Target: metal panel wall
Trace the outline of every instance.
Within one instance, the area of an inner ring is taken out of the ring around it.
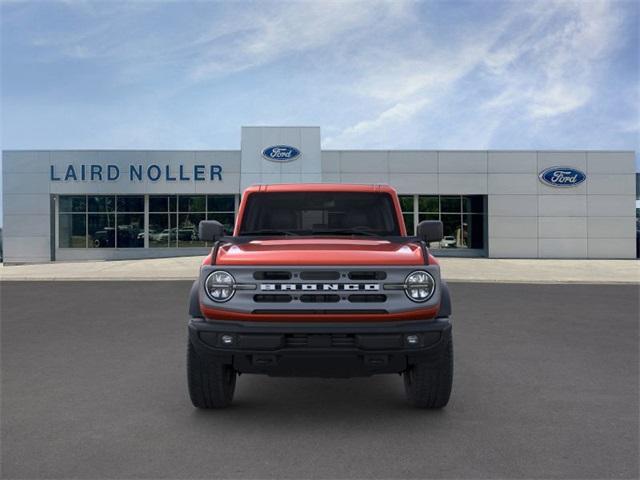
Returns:
[[[242,131],[242,151],[8,151],[3,153],[4,254],[6,262],[44,262],[50,260],[51,217],[50,198],[51,194],[111,194],[240,193],[242,188],[255,183],[317,182],[390,183],[400,194],[453,195],[488,195],[488,251],[490,257],[559,258],[635,258],[635,152],[563,151],[467,151],[379,150],[321,151],[319,127],[244,127]],[[554,188],[539,182],[538,175],[542,169],[553,166],[573,167],[586,173],[586,181],[574,188]],[[82,252],[58,249],[58,259],[117,258],[184,253],[167,251],[111,252]],[[279,143],[301,149],[301,158],[291,162],[273,162],[261,157],[262,149]],[[81,166],[101,165],[102,179],[63,179],[70,164],[79,176]],[[206,173],[212,164],[222,167],[222,179],[193,180],[195,165],[204,165]],[[129,177],[131,164],[145,172],[149,169],[161,170],[160,178],[154,180],[145,175],[142,180]],[[103,177],[108,164],[117,166],[121,175],[115,181]],[[186,179],[179,180],[181,166]]]

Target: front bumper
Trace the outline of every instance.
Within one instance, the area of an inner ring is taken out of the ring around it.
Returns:
[[[233,365],[239,373],[257,373],[276,376],[344,377],[365,376],[381,373],[400,373],[410,365],[419,362],[438,362],[444,348],[451,338],[451,323],[445,318],[430,320],[401,322],[336,324],[324,323],[308,323],[302,324],[280,323],[214,321],[193,318],[189,323],[189,337],[199,356]]]

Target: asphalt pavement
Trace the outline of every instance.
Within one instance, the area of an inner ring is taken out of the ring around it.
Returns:
[[[345,380],[284,379],[247,375],[239,377],[235,403],[229,410],[195,411],[187,398],[185,370],[187,282],[6,282],[0,283],[2,403],[1,418],[2,478],[521,478],[638,478],[639,379],[638,285],[597,285],[453,284],[455,357],[454,388],[449,406],[441,411],[418,411],[405,403],[401,377],[394,375]]]

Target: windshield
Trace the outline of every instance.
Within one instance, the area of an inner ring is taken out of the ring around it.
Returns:
[[[249,194],[245,208],[239,235],[339,235],[386,236],[401,235],[391,196],[386,193],[357,192],[266,192]]]

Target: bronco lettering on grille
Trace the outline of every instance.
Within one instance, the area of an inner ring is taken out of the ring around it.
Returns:
[[[347,284],[343,283],[265,283],[260,285],[260,289],[263,291],[379,291],[380,287],[379,284],[367,283],[362,283],[358,284],[354,283]]]

